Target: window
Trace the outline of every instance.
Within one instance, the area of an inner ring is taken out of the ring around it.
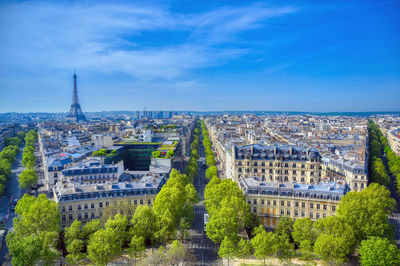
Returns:
[[[315,206],[314,205],[313,203],[309,203],[311,204],[309,205],[311,209]]]
[[[310,212],[310,218],[313,219],[313,212]]]
[[[335,211],[336,209],[336,207],[334,206],[332,206],[332,211]]]
[[[323,213],[323,218],[326,218],[326,213]]]
[[[302,208],[305,208],[305,202],[302,202]]]
[[[109,202],[106,202],[106,207],[110,206],[109,205]]]
[[[99,202],[99,208],[102,208],[103,206],[103,202]]]
[[[151,201],[152,200],[148,199],[148,205],[151,205]]]
[[[62,221],[66,221],[66,215],[62,215]]]
[[[88,219],[88,212],[85,212],[85,219]]]
[[[291,202],[289,201],[287,201],[287,206],[290,207],[291,206]]]
[[[91,208],[94,209],[95,207],[94,208],[94,203],[91,203]]]
[[[284,201],[281,201],[281,206],[284,206]]]
[[[303,217],[305,217],[305,212],[303,210],[301,213],[302,218]]]
[[[242,172],[242,168],[238,168],[238,172],[242,173],[240,172]]]
[[[287,210],[287,215],[290,216],[290,210]]]
[[[65,206],[62,206],[61,209],[62,212],[65,212]]]
[[[270,200],[267,200],[267,205],[270,205]]]
[[[95,216],[94,212],[91,212],[91,218],[94,218]]]
[[[327,210],[327,205],[325,203],[323,206],[323,210]]]
[[[299,207],[299,202],[295,202],[295,207]]]
[[[99,212],[99,213],[100,218],[103,214],[103,212]]]
[[[261,204],[264,205],[264,199],[261,199]]]
[[[258,212],[257,211],[256,207],[254,207],[253,210],[254,213]]]
[[[143,200],[141,198],[140,202],[141,206],[143,204]]]
[[[317,209],[320,209],[320,204],[317,204]]]
[[[276,205],[276,200],[273,200],[273,205]]]
[[[81,220],[82,218],[81,213],[78,213],[78,220]]]
[[[253,204],[257,204],[257,199],[254,199],[253,202]]]
[[[84,204],[84,209],[88,209],[88,204]]]
[[[281,210],[280,213],[282,215],[284,215],[284,210]]]
[[[320,218],[320,214],[318,213],[316,213],[316,219],[319,219]]]
[[[248,204],[251,204],[251,200],[249,198],[247,201]]]
[[[134,200],[134,204],[137,205],[137,200]]]
[[[296,209],[295,211],[295,215],[297,218],[298,214],[298,211]]]
[[[257,173],[257,169],[254,169],[254,173]]]
[[[73,214],[69,214],[69,219],[70,221],[73,220]]]
[[[81,205],[79,205],[81,204],[77,205],[77,209],[80,210],[81,210]]]
[[[72,205],[69,205],[69,211],[72,211]]]

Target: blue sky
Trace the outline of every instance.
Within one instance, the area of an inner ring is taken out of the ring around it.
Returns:
[[[162,110],[254,110],[301,111],[400,111],[400,1],[245,1],[201,1],[32,1],[0,1],[0,112],[28,112],[32,111],[67,112],[72,99],[72,75],[75,67],[78,75],[78,86],[80,102],[84,111],[121,110]]]

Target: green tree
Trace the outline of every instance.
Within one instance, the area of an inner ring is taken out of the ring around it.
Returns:
[[[296,219],[296,220],[293,225],[293,230],[292,235],[294,242],[297,246],[299,246],[301,242],[305,240],[309,241],[313,244],[315,241],[316,237],[315,233],[313,229],[313,221],[308,217],[304,218]]]
[[[341,218],[336,216],[329,216],[322,219],[317,220],[314,225],[318,235],[314,245],[314,252],[322,258],[323,260],[328,261],[333,260],[339,262],[343,262],[346,258],[346,257],[354,252],[356,245],[356,240],[354,232],[352,227]]]
[[[360,256],[361,265],[371,266],[380,265],[386,265],[391,266],[400,265],[400,252],[396,245],[391,244],[389,240],[385,238],[375,237],[371,237],[369,240],[362,240],[359,252]]]
[[[68,246],[67,244],[67,252],[69,253],[66,257],[67,262],[73,264],[77,264],[86,257],[86,254],[81,251],[84,249],[84,244],[83,240],[78,239],[74,239]]]
[[[108,230],[112,231],[116,234],[121,246],[128,242],[129,240],[128,224],[128,220],[126,216],[119,213],[117,213],[114,217],[110,217],[107,221],[105,225],[105,229]]]
[[[92,155],[92,156],[99,157],[103,157],[107,155],[107,150],[105,149],[101,149],[97,151],[94,151]]]
[[[22,189],[26,189],[35,184],[38,182],[38,178],[34,170],[30,169],[25,169],[24,171],[20,173],[19,178],[19,184]]]
[[[94,233],[90,238],[87,248],[87,257],[94,263],[98,265],[106,265],[110,261],[116,256],[120,255],[122,253],[120,240],[118,238],[119,235],[117,231],[112,229],[100,229]]]
[[[96,219],[95,219],[88,222],[83,226],[82,231],[82,239],[84,240],[85,244],[87,244],[90,238],[90,236],[99,230],[102,229],[102,225],[100,220]]]
[[[18,216],[13,221],[15,229],[7,234],[7,246],[9,247],[10,253],[13,256],[12,261],[13,265],[21,265],[20,262],[26,261],[26,253],[22,252],[26,246],[32,244],[32,248],[27,251],[32,252],[29,260],[34,261],[34,263],[29,263],[24,265],[30,265],[35,264],[38,260],[42,260],[45,263],[52,263],[58,256],[58,252],[56,248],[60,230],[59,225],[59,214],[57,204],[53,201],[47,199],[46,195],[40,194],[37,198],[26,194],[18,201],[15,211]]]
[[[293,222],[294,223],[292,218],[283,216],[285,217],[283,217],[280,218],[276,228],[275,227],[275,232],[279,237],[289,240],[289,242],[292,242]]]
[[[156,218],[152,208],[148,206],[144,205],[140,205],[142,206],[138,206],[131,220],[132,227],[131,228],[131,233],[134,235],[143,237],[145,241],[153,242],[154,240],[154,234],[156,230]]]
[[[7,245],[10,252],[13,256],[11,261],[13,265],[23,266],[28,265],[34,265],[40,260],[41,256],[42,247],[42,243],[41,239],[37,236],[28,235],[24,236],[19,236],[11,232],[7,236]]]
[[[161,152],[159,151],[153,151],[152,153],[152,157],[155,158],[160,158],[161,156]]]
[[[361,242],[361,241],[373,236],[384,237],[391,237],[393,234],[392,228],[388,221],[388,215],[394,210],[396,203],[394,199],[390,197],[390,192],[384,186],[374,183],[372,183],[365,189],[359,192],[349,192],[341,199],[339,207],[337,211],[337,215],[344,223],[349,225],[356,238],[357,247]]]
[[[166,153],[166,157],[169,158],[173,157],[174,155],[174,151],[170,150]]]
[[[250,257],[252,253],[252,249],[251,242],[242,238],[241,237],[238,243],[235,255],[239,258],[240,258],[244,259],[244,263],[245,265],[245,260]]]
[[[239,223],[239,219],[236,212],[234,208],[224,205],[219,211],[209,216],[209,221],[206,226],[206,231],[207,237],[211,239],[214,242],[218,244],[222,242],[225,237],[227,237],[231,240],[236,241],[238,237],[238,233],[240,228]]]
[[[232,259],[236,253],[237,249],[236,250],[236,245],[234,241],[226,236],[225,237],[221,243],[220,247],[219,248],[218,255],[222,258],[226,258],[228,261],[228,266],[229,264],[230,259]]]
[[[65,238],[65,242],[67,245],[67,246],[75,240],[80,239],[83,237],[82,232],[82,225],[80,221],[76,220],[74,220],[72,224],[70,226],[65,228],[65,235],[64,233]]]
[[[13,138],[6,138],[5,142],[6,146],[12,145],[21,146],[22,142],[20,138],[16,137],[11,137]]]
[[[216,178],[217,176],[217,168],[214,164],[213,166],[208,167],[205,173],[206,178],[211,179],[215,176]]]
[[[145,245],[145,241],[143,236],[138,236],[134,235],[131,240],[130,244],[129,245],[128,253],[130,256],[130,257],[134,258],[134,263],[136,266],[136,262],[139,257],[143,254],[146,249]]]
[[[277,254],[279,250],[279,241],[280,241],[278,236],[272,232],[266,232],[264,228],[260,229],[258,229],[258,233],[255,235],[251,241],[252,246],[254,250],[254,255],[256,258],[263,259],[264,264],[265,266],[265,259],[269,256]]]

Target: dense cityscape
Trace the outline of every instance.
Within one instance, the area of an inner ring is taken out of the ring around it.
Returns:
[[[101,265],[111,262],[151,265],[169,264],[200,265],[261,260],[273,264],[297,259],[306,262],[360,263],[366,265],[384,255],[388,266],[399,263],[400,225],[399,201],[400,167],[400,114],[346,115],[289,114],[279,113],[266,115],[250,113],[200,114],[175,111],[139,111],[122,114],[96,114],[86,117],[78,101],[77,76],[73,74],[73,100],[69,112],[56,115],[6,113],[1,116],[1,201],[2,239],[1,262],[16,265],[32,265],[38,263],[96,264]]]
[[[184,1],[178,0],[134,1],[16,1],[0,1],[0,218],[0,266],[64,265],[219,266],[286,265],[329,265],[400,266],[400,29],[400,2],[391,0],[269,1]]]

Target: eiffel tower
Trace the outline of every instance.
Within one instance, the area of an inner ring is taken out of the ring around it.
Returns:
[[[68,116],[67,114],[67,119],[78,122],[80,121],[84,121],[87,119],[86,118],[81,109],[81,107],[78,100],[77,83],[77,76],[74,69],[74,73],[73,77],[74,81],[73,100],[70,109]]]

